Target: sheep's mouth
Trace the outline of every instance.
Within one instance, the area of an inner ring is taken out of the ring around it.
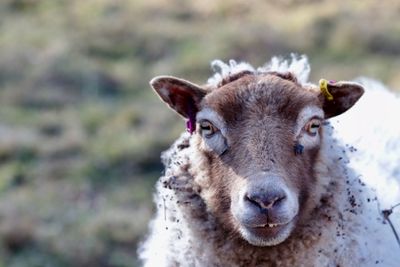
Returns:
[[[280,224],[274,223],[276,224],[272,223],[267,223],[267,224],[259,226],[252,227],[255,228],[275,228],[281,226],[286,224]]]
[[[251,232],[255,233],[258,236],[266,236],[270,237],[279,234],[280,231],[285,228],[288,224],[289,223],[282,224],[278,224],[268,223],[268,224],[257,226],[251,227],[247,227],[247,229]]]
[[[252,226],[246,225],[242,225],[241,230],[242,237],[246,240],[251,244],[258,246],[274,246],[286,240],[292,231],[295,225],[295,220],[292,220],[286,223],[269,223],[261,225]]]

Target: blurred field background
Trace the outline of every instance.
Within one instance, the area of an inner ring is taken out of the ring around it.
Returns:
[[[184,123],[164,106],[147,84],[154,75],[169,74],[186,78],[198,83],[204,83],[211,73],[208,63],[213,59],[241,59],[260,66],[274,55],[287,55],[291,52],[304,53],[309,56],[312,66],[312,81],[316,82],[321,77],[338,80],[351,79],[363,75],[378,79],[395,89],[400,89],[400,2],[393,0],[382,1],[282,0],[249,1],[121,0],[1,0],[0,8],[0,267],[65,267],[69,266],[132,267],[139,266],[136,254],[138,244],[147,231],[147,224],[154,210],[151,202],[154,183],[162,171],[159,155],[184,129]]]

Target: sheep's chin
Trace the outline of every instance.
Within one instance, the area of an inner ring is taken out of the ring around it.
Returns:
[[[255,246],[274,246],[279,244],[285,241],[289,237],[293,230],[295,225],[295,221],[294,220],[284,225],[280,225],[276,227],[272,228],[264,227],[259,227],[253,228],[251,227],[241,226],[240,229],[241,236],[249,243]]]

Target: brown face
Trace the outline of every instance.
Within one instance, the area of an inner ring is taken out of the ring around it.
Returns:
[[[210,172],[208,182],[212,184],[211,189],[217,192],[208,203],[222,221],[229,222],[228,226],[253,245],[264,246],[276,245],[286,239],[292,231],[301,217],[302,212],[308,204],[308,196],[316,181],[313,174],[313,167],[319,147],[320,137],[320,126],[324,117],[321,104],[316,93],[304,90],[292,81],[285,80],[273,75],[267,75],[262,77],[248,76],[217,89],[205,97],[197,117],[199,125],[198,133],[201,138],[199,150],[209,158]]]
[[[223,223],[225,228],[256,246],[274,246],[286,240],[298,223],[306,218],[308,212],[315,204],[310,196],[317,181],[313,169],[321,141],[321,125],[326,114],[335,115],[350,107],[354,102],[346,108],[337,107],[342,104],[343,90],[337,90],[342,94],[336,98],[337,105],[328,102],[319,92],[305,89],[293,81],[270,74],[262,75],[246,75],[217,89],[207,92],[189,83],[185,89],[175,87],[183,81],[176,82],[175,78],[163,77],[153,80],[152,85],[165,101],[182,115],[191,120],[195,120],[189,113],[195,109],[197,129],[192,139],[198,153],[204,160],[199,161],[197,168],[206,171],[195,178],[203,187],[203,197],[210,211]],[[349,90],[353,99],[361,97],[362,91],[358,85],[355,90]],[[197,91],[189,101],[182,101],[182,95],[188,96],[192,90]],[[177,97],[173,93],[183,90],[184,94]],[[194,107],[188,109],[187,104],[194,102]],[[177,107],[179,101],[186,104]],[[192,100],[199,97],[200,101]],[[335,97],[335,90],[331,90]],[[358,92],[358,97],[353,96]]]

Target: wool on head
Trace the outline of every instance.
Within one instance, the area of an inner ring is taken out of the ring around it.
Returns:
[[[214,72],[213,76],[208,79],[208,84],[212,86],[217,87],[225,80],[229,80],[229,77],[233,77],[238,74],[243,73],[249,73],[258,74],[271,72],[282,73],[280,74],[290,73],[294,75],[299,83],[305,85],[308,83],[309,75],[311,70],[310,65],[306,56],[304,55],[291,54],[290,59],[286,59],[283,57],[273,57],[270,61],[266,63],[261,67],[255,68],[250,64],[245,62],[239,62],[239,63],[234,60],[229,60],[228,64],[220,60],[216,60],[212,61],[211,66]]]

